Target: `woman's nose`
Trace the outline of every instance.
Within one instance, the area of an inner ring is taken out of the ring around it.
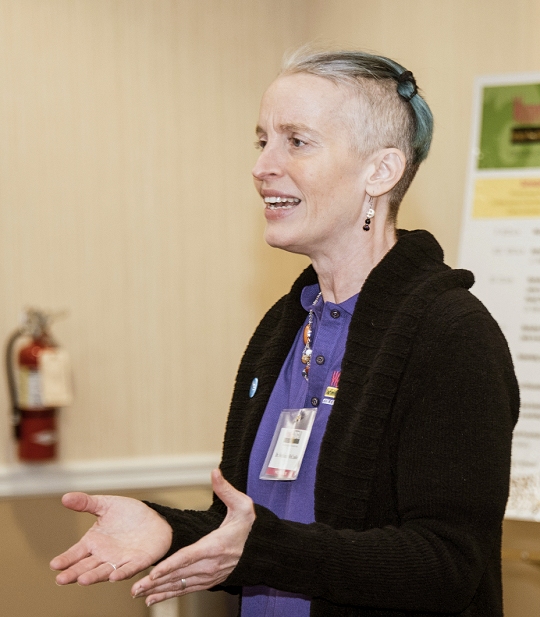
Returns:
[[[252,174],[254,178],[261,181],[270,177],[277,177],[283,174],[283,162],[277,148],[267,144],[260,154],[255,165],[252,170]]]

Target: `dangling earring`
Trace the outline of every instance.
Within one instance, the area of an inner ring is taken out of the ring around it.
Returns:
[[[374,200],[373,196],[369,196],[369,206],[370,206],[367,213],[367,217],[365,220],[365,225],[363,226],[363,230],[365,231],[369,231],[370,229],[371,220],[375,214],[375,212],[372,206],[373,206],[373,202]]]

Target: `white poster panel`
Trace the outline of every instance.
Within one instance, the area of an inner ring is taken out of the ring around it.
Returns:
[[[474,271],[476,282],[472,291],[488,308],[500,325],[508,341],[515,365],[522,398],[521,415],[515,430],[512,458],[511,489],[506,518],[540,521],[540,73],[496,76],[478,78],[475,85],[475,102],[470,160],[459,256],[459,266]]]

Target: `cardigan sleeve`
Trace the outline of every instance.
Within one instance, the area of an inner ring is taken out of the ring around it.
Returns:
[[[495,322],[479,302],[467,311],[446,311],[434,306],[421,325],[396,398],[388,431],[395,433],[389,437],[397,523],[361,530],[337,529],[321,523],[305,524],[282,520],[260,505],[255,508],[257,516],[239,563],[225,584],[246,586],[262,584],[285,591],[300,593],[340,605],[372,607],[378,609],[459,613],[470,604],[485,577],[492,576],[494,562],[500,559],[500,530],[508,493],[511,438],[519,404],[517,386],[507,345]]]

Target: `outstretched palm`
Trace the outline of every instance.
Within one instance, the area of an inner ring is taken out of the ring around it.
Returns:
[[[97,516],[97,520],[80,541],[50,562],[51,569],[62,571],[56,578],[57,583],[61,585],[77,582],[82,585],[87,585],[108,580],[117,581],[126,579],[147,568],[165,555],[171,545],[172,531],[168,523],[156,512],[138,500],[116,496],[90,496],[83,493],[69,493],[63,496],[62,502],[66,507],[76,511],[88,512]]]

